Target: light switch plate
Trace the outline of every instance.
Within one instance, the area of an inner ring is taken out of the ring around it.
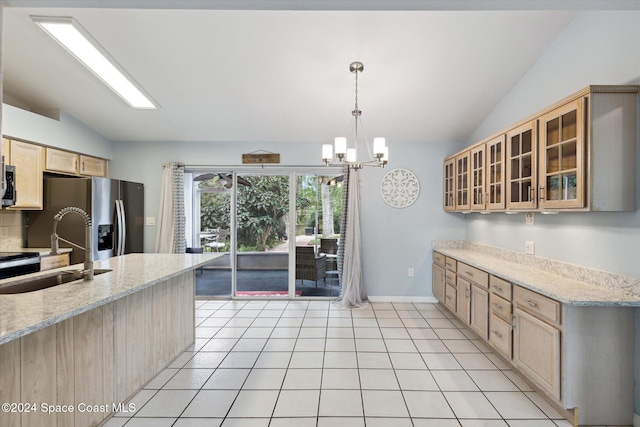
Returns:
[[[150,217],[146,217],[146,225],[149,226],[155,226],[156,224],[155,217],[151,216]]]

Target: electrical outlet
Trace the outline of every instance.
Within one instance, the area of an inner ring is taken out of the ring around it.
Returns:
[[[414,268],[408,268],[408,277],[414,277],[415,275],[415,273]]]
[[[525,215],[525,224],[528,225],[534,225],[534,213],[532,212],[527,212]]]
[[[156,224],[155,217],[151,216],[150,217],[146,217],[146,225],[149,226],[155,226]]]
[[[535,251],[534,245],[534,241],[525,241],[525,253],[533,255]]]

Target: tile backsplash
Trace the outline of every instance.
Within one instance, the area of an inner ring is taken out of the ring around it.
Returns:
[[[25,215],[23,212],[19,211],[0,210],[0,251],[13,251],[24,247],[24,237]]]

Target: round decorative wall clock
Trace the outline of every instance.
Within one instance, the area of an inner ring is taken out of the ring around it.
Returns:
[[[411,171],[402,168],[398,168],[390,171],[383,177],[380,186],[380,192],[383,199],[389,206],[396,208],[405,208],[414,203],[418,196],[420,191],[420,187],[418,179]]]

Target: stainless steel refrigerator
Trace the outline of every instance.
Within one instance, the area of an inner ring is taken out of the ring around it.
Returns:
[[[143,252],[144,209],[144,188],[143,184],[97,177],[89,178],[73,178],[48,176],[44,178],[44,210],[28,212],[28,222],[27,243],[28,247],[50,247],[54,215],[61,209],[72,205],[84,210],[91,216],[93,237],[92,244],[93,259],[97,260],[130,253]],[[83,216],[70,213],[62,218],[57,227],[57,235],[84,247],[85,232]],[[81,250],[74,247],[71,258],[71,264],[83,262],[86,254]],[[60,241],[60,247],[73,247],[67,243]]]

